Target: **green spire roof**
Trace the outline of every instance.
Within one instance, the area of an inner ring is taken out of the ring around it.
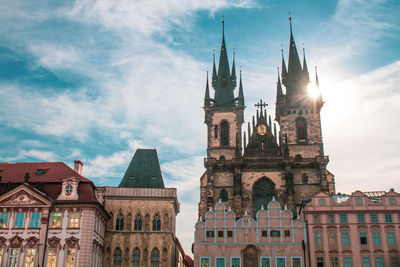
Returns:
[[[129,165],[123,178],[118,187],[141,188],[165,188],[163,181],[162,175],[156,149],[137,149],[134,155],[132,160]]]
[[[240,74],[239,89],[239,94],[238,96],[240,105],[244,107],[244,95],[243,91],[242,78],[242,73],[240,69]]]
[[[235,61],[235,51],[233,54],[233,60],[231,74],[231,78],[233,85],[233,87],[236,87],[236,81],[237,77],[236,76]]]
[[[287,70],[284,58],[283,49],[281,49],[282,55],[282,81],[283,84],[286,85],[287,74]]]
[[[284,97],[281,83],[279,72],[279,67],[278,69],[278,75],[277,90],[277,103],[280,102],[280,101],[282,97],[283,95]]]
[[[288,74],[291,75],[295,75],[301,73],[302,71],[301,65],[294,39],[293,35],[292,30],[291,18],[289,18],[290,24],[290,38],[289,57]]]
[[[308,84],[310,82],[309,77],[309,73],[306,60],[305,54],[305,50],[303,47],[303,78],[305,83]]]
[[[209,88],[208,74],[208,70],[207,72],[206,86],[205,95],[204,102],[204,106],[209,106],[210,104]]]

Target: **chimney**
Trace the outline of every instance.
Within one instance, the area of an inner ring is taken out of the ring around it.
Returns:
[[[83,165],[82,161],[78,160],[75,160],[74,163],[74,169],[78,174],[82,175],[82,171]]]

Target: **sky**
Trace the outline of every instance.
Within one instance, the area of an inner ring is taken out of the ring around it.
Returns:
[[[304,46],[312,82],[310,88],[314,83],[314,66],[317,66],[321,91],[325,104],[321,113],[325,153],[330,156],[329,170],[335,175],[337,192],[350,193],[356,190],[369,191],[394,189],[399,192],[400,148],[400,19],[398,13],[400,2],[396,0],[283,0],[181,0],[91,1],[0,1],[0,161],[16,162],[27,161],[62,161],[72,166],[75,159],[83,160],[83,174],[100,186],[117,186],[137,148],[157,148],[166,187],[177,187],[181,210],[177,218],[177,234],[188,254],[193,240],[193,231],[197,216],[200,176],[204,172],[203,159],[206,154],[206,128],[202,109],[207,69],[211,69],[213,49],[219,53],[221,42],[221,20],[224,15],[226,44],[231,59],[235,47],[237,70],[241,67],[246,105],[245,118],[247,123],[255,112],[254,104],[261,98],[269,104],[268,112],[273,115],[278,65],[281,61],[281,47],[287,58],[289,43],[289,10],[292,18],[294,36],[300,55]]]

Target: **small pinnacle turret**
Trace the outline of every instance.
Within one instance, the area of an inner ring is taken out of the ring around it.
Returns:
[[[239,89],[239,96],[238,94],[239,104],[240,106],[244,107],[244,95],[243,91],[242,78],[242,73],[240,69],[240,74]]]
[[[305,50],[303,47],[303,71],[302,69],[304,82],[305,84],[309,84],[310,80],[309,77],[309,73],[307,65],[307,63],[305,55]]]
[[[281,49],[282,55],[282,75],[281,73],[282,79],[282,83],[286,86],[287,70],[284,58],[283,49]]]
[[[236,76],[235,61],[235,52],[233,52],[233,60],[231,74],[231,78],[233,85],[234,89],[236,86],[236,81],[237,77]]]
[[[206,107],[210,106],[210,102],[211,98],[210,100],[209,89],[209,83],[208,76],[208,72],[207,70],[206,86],[205,95],[204,102],[204,106]]]

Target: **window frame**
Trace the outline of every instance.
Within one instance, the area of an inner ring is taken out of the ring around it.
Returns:
[[[344,256],[343,259],[343,266],[346,267],[352,267],[353,266],[352,261],[352,257],[350,256]],[[350,259],[350,262],[346,262],[346,259]],[[346,264],[350,263],[350,266],[346,265]]]
[[[381,233],[379,232],[372,232],[373,245],[380,245],[382,244],[381,239]],[[377,241],[379,242],[376,242]]]
[[[378,214],[370,214],[370,222],[373,223],[378,223],[379,221],[379,219]]]
[[[262,263],[263,259],[269,260],[269,266],[267,267],[272,267],[272,258],[269,256],[261,256],[260,259],[260,267],[263,267]]]
[[[386,214],[384,215],[385,219],[385,223],[393,223],[393,218],[392,214]]]
[[[207,264],[209,265],[205,267],[210,267],[211,263],[211,257],[200,257],[199,261],[200,265],[198,266],[203,267],[201,264],[202,264],[202,260],[206,260],[209,262]]]
[[[359,241],[361,246],[365,246],[369,244],[368,241],[368,233],[366,232],[359,232]],[[362,240],[365,240],[365,244],[364,245]],[[361,239],[364,238],[366,239]]]
[[[81,219],[80,221],[81,213],[79,212],[71,212],[69,215],[69,217],[68,228],[72,228],[75,229],[80,228],[80,223]],[[72,223],[73,219],[75,220],[76,226],[72,225]],[[73,215],[77,215],[77,218],[74,218],[73,217]],[[77,223],[76,221],[77,219]]]
[[[287,263],[286,258],[285,256],[276,256],[275,259],[275,266],[278,267],[282,267],[278,265],[278,260],[282,259],[284,260],[284,264],[283,267],[287,267]]]
[[[350,233],[348,232],[341,232],[341,242],[343,246],[350,246]],[[344,242],[344,240],[347,240],[347,242]]]
[[[25,251],[24,259],[24,263],[23,266],[26,267],[33,267],[35,266],[36,254],[36,250],[38,249],[34,248],[26,248]],[[31,263],[31,265],[27,265],[27,261],[31,258],[33,258],[33,261],[29,263]],[[34,253],[33,254],[29,254],[28,251],[32,251],[33,249]],[[0,263],[1,265],[1,260]]]
[[[8,228],[9,220],[9,213],[7,212],[3,212],[5,213],[0,213],[0,228]]]
[[[62,223],[63,213],[61,212],[52,212],[51,219],[51,228],[62,228]],[[56,214],[59,214],[59,219],[57,224],[53,223],[56,221],[54,219]]]
[[[387,242],[388,246],[395,246],[396,244],[396,236],[395,232],[386,232],[386,234]],[[390,237],[388,236],[391,235]]]
[[[357,222],[360,223],[365,223],[366,222],[365,219],[365,215],[363,214],[357,214]]]
[[[7,267],[8,266],[19,266],[18,263],[19,265],[19,260],[21,249],[19,248],[10,248],[9,250]],[[12,251],[17,251],[17,254],[15,255],[12,254]],[[12,265],[11,262],[14,258],[16,260],[12,262],[14,263],[15,261],[15,263],[16,264]]]
[[[302,258],[301,256],[291,256],[291,267],[295,267],[294,266],[293,262],[294,264],[294,259],[299,259],[300,261],[300,267],[303,267],[303,263]]]
[[[17,212],[15,215],[14,228],[24,228],[25,220],[25,213]],[[22,219],[21,217],[22,214]]]
[[[347,214],[340,214],[340,223],[348,223],[348,218]]]
[[[57,260],[58,254],[58,249],[56,248],[49,248],[47,252],[46,263],[46,267],[55,267],[57,266],[58,258]],[[54,265],[49,265],[49,260],[51,256],[52,260],[54,257]],[[50,254],[50,252],[54,252],[55,250],[55,254]]]
[[[31,214],[29,227],[32,228],[39,228],[40,222],[41,213],[39,212],[32,212]],[[37,215],[39,216],[36,216]]]
[[[65,254],[64,267],[75,267],[77,262],[78,250],[75,248],[66,248],[65,250]],[[67,261],[69,257],[70,258],[70,262],[67,266]],[[71,258],[73,261],[73,265],[71,265]],[[75,252],[73,253],[69,252],[69,250]]]

